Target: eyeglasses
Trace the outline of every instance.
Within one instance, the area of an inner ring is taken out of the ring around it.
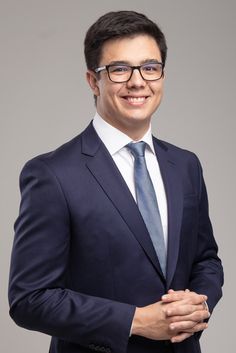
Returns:
[[[142,65],[138,66],[133,66],[121,64],[119,65],[114,64],[102,66],[95,69],[95,73],[98,73],[104,70],[106,70],[108,74],[109,79],[113,82],[116,83],[122,83],[127,82],[130,80],[134,70],[137,69],[139,72],[142,78],[147,81],[153,81],[161,79],[163,75],[163,63],[157,62],[155,63],[146,63]]]

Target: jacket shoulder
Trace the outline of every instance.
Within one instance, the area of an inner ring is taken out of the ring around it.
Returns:
[[[169,142],[162,140],[158,139],[154,137],[153,139],[154,141],[154,145],[158,146],[159,150],[160,148],[163,150],[167,153],[170,158],[176,161],[178,160],[183,161],[191,161],[191,160],[195,162],[200,163],[198,158],[196,154],[193,152],[184,148],[177,146]]]
[[[80,159],[81,161],[81,156],[83,135],[87,134],[87,130],[89,130],[90,124],[86,129],[76,136],[70,140],[59,146],[53,150],[45,153],[40,154],[32,158],[26,162],[24,167],[34,165],[38,163],[41,164],[42,162],[50,167],[54,169],[61,168],[62,166],[66,167],[68,165],[72,165],[76,163],[76,165]]]

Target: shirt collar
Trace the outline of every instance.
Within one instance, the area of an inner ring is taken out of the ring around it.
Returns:
[[[132,142],[137,142],[139,141],[134,141],[128,136],[119,130],[108,123],[96,112],[95,116],[93,120],[93,125],[98,135],[105,145],[111,155],[113,155],[119,151],[129,143]],[[151,128],[151,124],[148,130],[145,134],[140,140],[146,142],[148,146],[150,151],[154,154],[155,154],[152,137]]]

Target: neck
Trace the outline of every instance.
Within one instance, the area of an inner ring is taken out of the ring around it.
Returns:
[[[132,140],[137,141],[141,139],[146,134],[149,129],[150,125],[150,121],[145,121],[145,124],[142,120],[142,122],[136,121],[132,123],[128,123],[125,125],[123,124],[119,124],[119,122],[110,121],[110,120],[103,117],[102,118],[102,119],[115,128],[119,130],[123,133],[130,137]]]
[[[131,130],[130,132],[128,131],[121,131],[123,132],[128,136],[134,141],[138,141],[142,139],[142,138],[146,133],[147,132],[149,127],[146,129],[144,129],[140,131],[135,131]]]

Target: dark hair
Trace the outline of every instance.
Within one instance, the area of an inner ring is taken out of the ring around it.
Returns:
[[[160,50],[163,64],[164,66],[165,64],[167,53],[167,47],[165,37],[163,33],[157,25],[143,14],[132,11],[118,11],[107,13],[101,17],[88,29],[84,43],[84,50],[87,67],[88,69],[93,70],[99,66],[103,45],[106,40],[124,37],[128,37],[140,34],[147,34],[154,38]]]

